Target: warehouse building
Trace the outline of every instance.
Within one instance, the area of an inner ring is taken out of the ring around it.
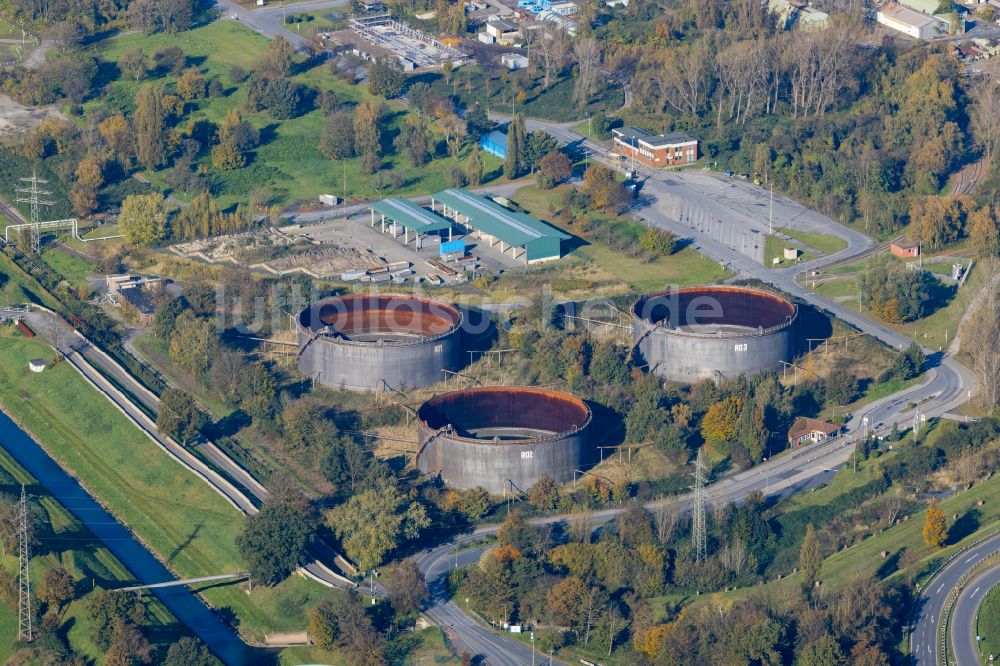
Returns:
[[[924,14],[901,4],[890,2],[878,7],[876,15],[877,22],[914,38],[927,40],[942,36],[948,35],[951,25],[937,16]]]
[[[627,157],[654,168],[693,163],[697,158],[698,141],[688,135],[677,132],[666,135],[655,135],[635,127],[613,128],[612,133],[615,151]]]
[[[370,226],[374,227],[380,221],[382,233],[389,231],[395,239],[402,234],[404,241],[404,245],[408,245],[412,234],[416,249],[421,250],[426,235],[435,234],[452,239],[452,226],[450,221],[423,208],[406,199],[396,198],[388,198],[375,202],[371,207],[371,219]]]
[[[501,253],[510,250],[510,256],[516,259],[523,257],[527,264],[557,259],[562,256],[562,242],[570,240],[570,236],[527,214],[513,212],[488,199],[460,189],[450,189],[433,195],[431,205],[434,212],[440,204],[442,214],[464,225],[474,237],[487,240],[491,248],[499,243]]]

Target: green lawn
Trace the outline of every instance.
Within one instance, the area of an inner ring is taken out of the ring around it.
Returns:
[[[647,291],[673,284],[678,285],[718,282],[729,275],[721,266],[690,249],[682,249],[672,255],[649,261],[628,254],[612,247],[603,241],[590,239],[587,243],[573,251],[572,255],[607,275],[627,284],[632,290]],[[549,204],[560,202],[564,189],[542,190],[533,184],[519,189],[514,198],[516,202],[534,216],[575,235],[574,230],[561,224],[549,213]],[[624,218],[620,223],[637,224]]]
[[[777,235],[766,235],[765,240],[764,265],[769,268],[784,268],[816,257],[810,252],[803,251],[799,248],[800,252],[796,260],[786,260],[783,256],[783,249],[791,245]],[[772,262],[775,258],[779,259],[779,263],[775,264]]]
[[[53,356],[43,344],[15,336],[8,327],[0,338],[0,404],[31,432],[44,433],[42,440],[48,451],[76,474],[83,484],[124,522],[179,575],[191,577],[241,569],[241,563],[233,541],[243,525],[243,517],[207,485],[163,453],[67,364],[57,364],[38,376],[26,371],[28,358]],[[231,610],[242,634],[258,640],[268,631],[301,630],[305,625],[304,610],[322,596],[324,587],[295,575],[274,588],[255,587],[252,596],[231,585],[203,590],[203,594],[214,607]]]
[[[830,235],[794,230],[785,228],[780,231],[817,251],[823,255],[833,254],[848,247],[847,241],[839,237]]]
[[[225,208],[247,201],[251,192],[265,186],[270,187],[279,203],[313,198],[322,193],[344,194],[345,182],[348,196],[373,197],[379,194],[378,176],[363,175],[359,168],[360,158],[338,161],[330,160],[319,151],[318,144],[325,121],[322,111],[317,109],[296,118],[277,122],[266,113],[246,114],[245,118],[262,130],[263,140],[246,168],[218,173],[210,168],[217,188],[219,205]],[[208,78],[218,78],[226,88],[226,96],[190,102],[182,126],[201,118],[218,124],[230,109],[241,106],[246,98],[243,85],[232,85],[227,75],[233,64],[249,70],[266,51],[268,40],[237,23],[224,20],[175,35],[163,33],[150,36],[137,34],[122,35],[102,42],[98,49],[101,57],[114,62],[128,48],[139,45],[149,56],[160,46],[180,45],[193,65]],[[392,154],[384,158],[382,172],[393,171],[400,177],[401,186],[392,193],[407,195],[428,193],[451,187],[450,174],[455,167],[462,170],[473,149],[467,146],[457,159],[440,157],[421,167],[413,167],[404,156]],[[325,63],[294,74],[292,79],[325,91],[334,91],[342,102],[355,103],[374,99],[363,85],[350,85],[333,76]],[[85,104],[88,113],[101,105],[129,109],[141,83],[120,80],[112,83],[109,94]],[[383,101],[386,109],[385,145],[389,145],[410,112],[399,101]],[[502,177],[502,160],[484,153],[485,178],[494,180]],[[166,190],[165,169],[145,174],[156,188]],[[176,77],[168,74],[157,80],[171,89],[176,81]],[[203,162],[210,167],[209,155],[203,155]]]
[[[86,293],[90,291],[89,276],[93,274],[94,268],[89,262],[78,256],[57,247],[50,246],[42,250],[42,259],[48,266],[58,273],[76,288]]]
[[[989,655],[1000,656],[1000,585],[990,590],[983,601],[976,622],[976,634],[982,637],[980,644],[981,654],[985,655],[984,664],[988,664]]]

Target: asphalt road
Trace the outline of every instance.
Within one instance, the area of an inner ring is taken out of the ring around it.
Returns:
[[[950,637],[954,660],[959,664],[975,664],[980,652],[977,639],[977,618],[981,605],[987,594],[992,588],[1000,584],[1000,567],[994,567],[973,580],[961,592],[953,612]],[[984,655],[987,662],[990,655]]]
[[[349,8],[348,0],[306,0],[289,4],[271,2],[266,6],[258,8],[245,7],[231,0],[215,0],[221,18],[240,22],[256,32],[268,38],[283,36],[296,50],[304,50],[309,41],[296,31],[287,29],[283,23],[284,16],[315,10]]]
[[[915,666],[936,666],[939,662],[939,648],[941,618],[949,596],[963,577],[985,559],[1000,549],[1000,535],[996,535],[958,555],[928,583],[918,601],[910,641],[910,650]],[[977,610],[987,590],[1000,583],[1000,566],[985,571],[963,587],[953,607],[949,640],[953,651],[951,661],[961,666],[972,666],[979,663],[975,635]]]

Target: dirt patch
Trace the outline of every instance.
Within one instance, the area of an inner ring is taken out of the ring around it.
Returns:
[[[17,135],[32,129],[38,125],[47,116],[63,117],[55,106],[35,107],[23,105],[6,95],[0,94],[0,137]]]

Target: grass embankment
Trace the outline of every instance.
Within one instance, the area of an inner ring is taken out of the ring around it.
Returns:
[[[899,324],[882,322],[887,326],[916,340],[923,345],[932,349],[946,348],[949,342],[954,339],[959,325],[971,302],[988,281],[992,274],[989,265],[985,263],[976,263],[973,267],[964,285],[945,303],[926,316],[911,322]],[[871,315],[869,311],[858,306],[856,281],[853,277],[818,283],[814,290],[819,294],[841,303],[856,311]]]
[[[30,432],[45,434],[41,441],[49,452],[76,475],[86,487],[139,536],[149,548],[181,576],[192,577],[243,569],[233,541],[243,525],[243,517],[212,489],[161,451],[66,363],[58,364],[38,375],[26,372],[28,358],[51,358],[51,350],[40,342],[13,337],[9,330],[0,336],[0,404]],[[265,632],[304,629],[304,609],[323,595],[324,587],[296,576],[273,588],[256,587],[250,596],[235,587],[215,587],[202,593],[213,606],[230,611],[244,636],[260,640]]]
[[[313,198],[322,193],[342,194],[346,183],[348,196],[375,197],[378,179],[359,172],[359,158],[331,162],[317,147],[325,121],[323,111],[316,109],[293,119],[276,121],[268,113],[244,114],[245,119],[261,129],[262,143],[255,151],[251,163],[242,169],[220,172],[210,168],[210,155],[200,157],[212,173],[218,202],[224,208],[247,201],[252,191],[270,187],[278,204]],[[184,50],[189,63],[210,79],[218,78],[225,87],[225,96],[191,101],[182,126],[201,118],[219,124],[230,109],[242,107],[246,97],[244,83],[232,84],[228,72],[233,65],[251,69],[267,50],[268,40],[237,23],[224,20],[175,35],[164,33],[152,35],[131,34],[116,36],[101,43],[97,48],[101,58],[114,62],[129,48],[140,46],[149,56],[158,48],[177,45]],[[382,100],[386,113],[382,144],[389,147],[399,128],[411,112],[399,101],[385,101],[372,96],[364,85],[351,85],[332,75],[326,63],[306,69],[300,64],[292,77],[294,81],[336,93],[343,104]],[[400,175],[403,185],[392,193],[401,195],[424,194],[451,187],[449,174],[453,168],[463,169],[472,149],[468,146],[458,159],[441,157],[424,166],[413,167],[404,155],[388,154],[383,160],[383,171],[391,170]],[[111,84],[109,93],[84,105],[88,115],[102,106],[130,110],[135,93],[145,83],[120,79]],[[502,178],[502,161],[483,153],[485,180]],[[165,170],[145,174],[156,188],[166,190]],[[178,77],[168,73],[153,80],[172,90]],[[183,193],[174,193],[181,199],[188,198]],[[438,142],[444,135],[436,134]]]
[[[996,656],[1000,655],[1000,586],[996,586],[989,591],[983,601],[976,620],[976,635],[981,636],[982,640],[979,644],[982,655],[987,655],[982,663],[987,664],[990,655]]]
[[[91,592],[98,587],[107,588],[136,581],[126,567],[63,506],[50,496],[44,488],[5,451],[0,450],[0,491],[16,497],[23,482],[39,510],[36,516],[40,537],[31,561],[32,580],[37,585],[46,570],[60,565],[72,574],[78,585],[77,596],[66,609],[62,625],[67,628],[66,637],[74,653],[85,658],[89,664],[99,661],[104,653],[91,640],[91,624],[86,609]],[[164,652],[176,639],[191,632],[150,594],[143,597],[149,610],[146,636]],[[17,613],[6,605],[0,604],[0,657],[5,663],[10,656],[17,637]],[[11,555],[0,556],[0,565],[12,575],[17,575],[17,558]]]
[[[93,266],[82,258],[67,251],[51,246],[43,250],[42,257],[44,263],[70,283],[73,287],[87,294],[90,290],[89,276],[93,273]]]
[[[690,249],[683,249],[669,256],[646,260],[642,255],[634,256],[620,248],[611,246],[605,239],[608,235],[600,233],[610,230],[630,244],[636,243],[646,227],[627,218],[588,212],[594,231],[584,234],[558,220],[550,211],[550,204],[560,209],[567,186],[543,191],[533,184],[518,190],[514,198],[517,203],[531,214],[575,236],[585,236],[583,244],[569,255],[586,265],[584,272],[591,281],[616,284],[633,291],[646,291],[671,285],[681,285],[717,282],[728,276],[727,272],[717,264]],[[567,262],[565,267],[568,273],[575,267]],[[558,272],[553,274],[553,283],[558,277]]]

